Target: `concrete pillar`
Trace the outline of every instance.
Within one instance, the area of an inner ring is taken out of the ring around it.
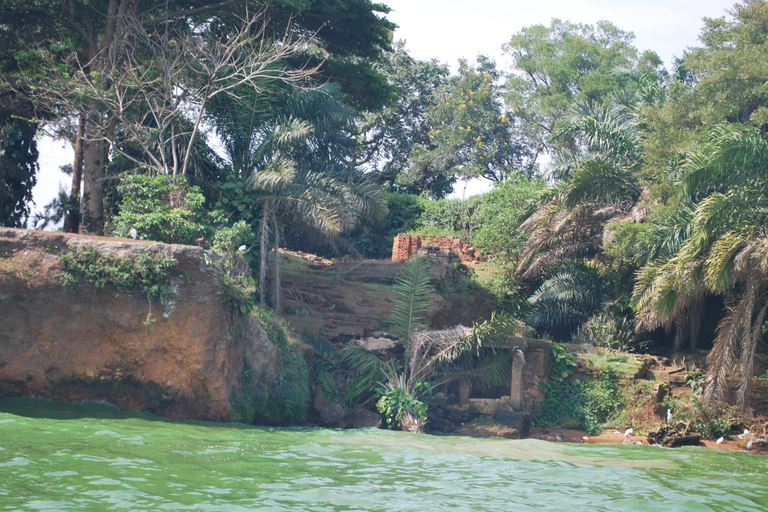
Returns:
[[[523,395],[524,391],[523,376],[524,362],[518,357],[513,357],[512,364],[510,397],[511,405],[516,411],[521,409],[523,402]]]

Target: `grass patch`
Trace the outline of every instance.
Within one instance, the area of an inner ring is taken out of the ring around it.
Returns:
[[[635,355],[597,348],[597,354],[586,354],[578,357],[585,362],[586,370],[593,373],[604,373],[608,372],[612,373],[621,379],[633,379],[642,366],[642,363]]]

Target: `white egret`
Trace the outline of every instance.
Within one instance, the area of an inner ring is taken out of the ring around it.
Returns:
[[[46,222],[46,219],[42,218],[43,219],[39,219],[35,225],[35,229],[42,229]]]
[[[671,422],[673,417],[671,409],[667,409],[667,413],[666,418],[667,423]]]
[[[724,439],[724,437],[721,437],[716,440],[716,445],[719,445],[723,443]]]
[[[625,430],[624,437],[627,437],[633,434],[634,430],[633,428],[629,428]]]
[[[746,446],[747,450],[751,450],[753,446],[754,434],[752,434],[752,435]]]
[[[134,240],[137,239],[138,235],[138,231],[134,228],[131,228],[129,232],[131,236]]]
[[[241,253],[246,251],[247,247],[244,243],[243,245],[242,244],[238,249],[239,253],[240,251]]]

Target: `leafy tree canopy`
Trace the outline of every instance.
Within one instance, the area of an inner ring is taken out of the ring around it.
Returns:
[[[613,72],[617,69],[628,69],[638,67],[656,69],[661,66],[661,60],[654,52],[645,52],[641,56],[633,45],[634,34],[620,29],[608,21],[600,21],[594,25],[578,24],[553,18],[550,26],[536,25],[525,28],[513,36],[503,50],[514,59],[514,74],[508,78],[506,101],[526,130],[531,145],[539,152],[551,149],[549,137],[574,101],[591,102],[602,102],[606,96],[620,86],[620,80]]]

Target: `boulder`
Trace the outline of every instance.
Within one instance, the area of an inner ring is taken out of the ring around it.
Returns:
[[[356,409],[351,417],[348,427],[356,429],[361,428],[379,428],[383,422],[380,414],[366,409]]]
[[[370,351],[374,351],[389,350],[395,347],[397,342],[392,339],[384,337],[370,337],[357,340],[358,345],[366,350]]]
[[[529,415],[505,409],[499,409],[494,416],[495,421],[503,425],[513,428],[518,431],[520,436],[523,437],[527,436],[531,425],[531,420]]]
[[[352,411],[348,406],[339,400],[334,398],[327,402],[321,411],[321,415],[324,426],[332,428],[345,428],[347,425],[347,417]]]

